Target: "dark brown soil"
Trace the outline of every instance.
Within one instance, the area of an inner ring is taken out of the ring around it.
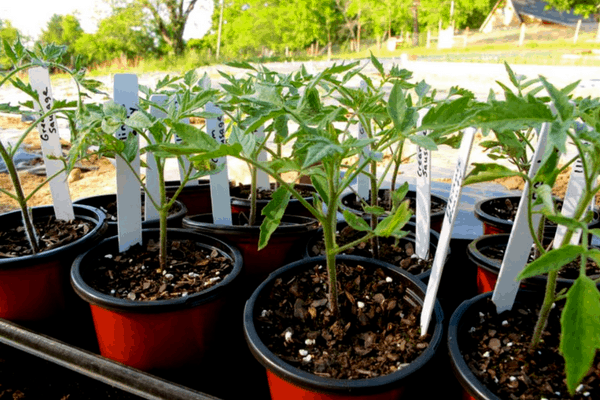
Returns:
[[[392,201],[391,194],[390,190],[384,190],[384,197],[378,197],[378,205],[382,207],[387,211],[391,211],[392,207]],[[364,203],[365,202],[361,202],[359,196],[351,196],[349,201],[345,201],[344,205],[352,209],[357,210],[362,212]],[[444,212],[446,207],[446,203],[440,202],[435,198],[433,196],[431,199],[431,214],[442,212]],[[411,196],[410,198],[408,194],[405,199],[408,199],[410,203],[409,208],[414,215],[416,211],[416,198]],[[365,204],[371,205],[371,200],[370,195]]]
[[[291,279],[277,279],[269,295],[258,299],[256,306],[256,320],[258,335],[274,353],[293,366],[320,376],[341,379],[366,379],[389,374],[405,366],[419,356],[428,346],[430,334],[421,339],[419,324],[420,307],[415,307],[406,300],[406,290],[397,277],[390,277],[381,269],[371,269],[360,266],[350,267],[344,264],[337,264],[340,310],[340,318],[335,320],[328,308],[327,291],[327,275],[325,266],[316,266]]]
[[[105,209],[103,206],[97,207],[104,212],[107,216],[107,221],[113,221],[111,222],[117,221],[117,201],[108,204]],[[168,216],[174,215],[180,212],[181,208],[179,204],[176,201],[169,210]],[[141,213],[142,221],[144,220],[145,212],[145,201],[142,196],[142,202]]]
[[[413,274],[418,275],[430,269],[433,261],[433,254],[427,260],[423,260],[416,257],[414,249],[414,241],[409,241],[405,238],[396,240],[395,238],[379,238],[379,260],[386,262],[399,267]],[[340,247],[352,242],[364,236],[365,232],[356,231],[352,227],[347,226],[336,235],[336,242]],[[341,254],[360,256],[369,258],[373,258],[373,254],[371,242],[367,241],[353,247]],[[325,241],[321,238],[315,242],[310,250],[311,256],[325,255]]]
[[[552,311],[547,329],[543,337],[543,343],[531,356],[528,352],[528,347],[537,317],[538,309],[517,307],[512,311],[497,315],[493,304],[490,299],[480,316],[480,321],[469,328],[468,339],[461,342],[465,359],[471,370],[489,389],[503,399],[536,400],[542,399],[555,400],[570,398],[565,383],[564,360],[559,353],[560,321],[560,311],[563,306],[558,306]],[[579,400],[600,399],[600,355],[596,355],[593,365],[573,399]]]
[[[49,218],[38,219],[33,223],[38,235],[41,251],[47,251],[72,242],[84,236],[93,228],[92,224],[86,221],[78,219],[67,221],[56,220],[54,216],[47,217]],[[14,227],[9,230],[0,231],[0,258],[11,258],[29,255],[33,254],[23,226]]]
[[[159,244],[150,240],[146,246],[137,245],[131,248],[124,253],[116,254],[107,254],[93,270],[94,274],[87,274],[85,279],[88,284],[100,292],[120,298],[142,301],[161,300],[187,296],[207,289],[222,281],[233,269],[233,262],[214,249],[210,251],[199,247],[192,241],[168,241],[167,269],[160,269],[158,258]]]
[[[566,279],[578,279],[581,262],[581,258],[573,261],[562,268],[559,272],[559,277]],[[491,246],[481,249],[481,253],[485,256],[499,261],[500,263],[503,259],[506,248],[506,244],[501,246],[493,247]],[[600,269],[595,261],[587,257],[586,264],[586,275],[591,277],[596,276],[600,276]],[[528,262],[532,262],[534,259],[534,249],[531,249]]]
[[[109,399],[132,400],[141,398],[118,389],[81,375],[52,363],[7,346],[0,344],[0,400],[15,400],[19,399],[30,400],[104,400]]]

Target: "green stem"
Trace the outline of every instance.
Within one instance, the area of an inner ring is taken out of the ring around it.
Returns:
[[[251,181],[250,208],[249,225],[253,227],[256,223],[257,213],[257,194],[258,190],[257,185],[257,168],[252,166],[250,167],[251,175]]]
[[[40,251],[34,226],[29,214],[26,201],[19,179],[17,172],[12,159],[9,155],[1,141],[0,142],[0,154],[6,166],[12,183],[15,190],[16,199],[22,214],[24,225],[29,243],[33,254],[37,254]]]
[[[397,177],[400,165],[402,161],[402,155],[403,151],[404,141],[403,141],[398,144],[398,148],[396,152],[396,156],[394,159],[394,168],[392,176],[391,189],[392,192],[394,192],[396,187],[397,179]]]
[[[330,198],[327,207],[326,221],[323,225],[323,230],[326,252],[326,266],[328,274],[329,286],[329,308],[335,318],[339,315],[339,311],[337,287],[336,252],[337,248],[335,233],[337,225],[337,204],[336,199]],[[333,179],[331,175],[328,183],[329,193],[333,194],[335,191]]]
[[[371,205],[374,209],[378,204],[378,195],[377,178],[376,180],[377,172],[377,163],[372,161],[371,165],[371,169],[372,173],[370,181],[371,191]],[[370,240],[372,249],[373,259],[379,259],[379,241],[377,236],[373,236]],[[373,213],[370,216],[371,219],[370,224],[373,231],[377,228],[378,222],[378,216]]]
[[[371,238],[375,236],[372,232],[368,232],[366,235],[352,242],[340,247],[335,248],[335,255],[340,254],[347,250],[352,248],[359,244],[371,239]]]

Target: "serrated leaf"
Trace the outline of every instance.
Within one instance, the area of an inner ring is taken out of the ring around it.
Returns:
[[[572,118],[574,110],[574,105],[570,104],[569,99],[567,95],[563,93],[551,84],[542,76],[539,76],[540,80],[542,84],[550,96],[555,107],[562,122],[565,122]]]
[[[262,209],[261,214],[265,217],[260,227],[260,232],[258,250],[262,250],[267,244],[272,234],[279,225],[284,214],[291,195],[289,191],[283,186],[281,186],[273,193],[271,201]]]
[[[378,236],[386,237],[395,236],[403,236],[403,235],[401,230],[409,220],[412,214],[409,208],[409,201],[405,201],[400,205],[395,213],[388,216],[381,221],[378,225],[374,232]]]
[[[553,271],[557,271],[564,266],[580,257],[581,254],[585,252],[585,250],[582,246],[569,244],[557,249],[554,249],[544,254],[526,266],[517,277],[517,280],[521,280],[540,275]]]
[[[377,70],[380,74],[382,76],[385,74],[383,66],[375,56],[370,51],[370,59],[372,63]]]
[[[367,214],[377,216],[381,216],[385,214],[386,212],[384,208],[380,206],[373,206],[367,205],[363,207],[363,211]]]
[[[345,220],[349,226],[358,231],[371,231],[369,224],[361,217],[347,210],[343,210],[343,215]]]
[[[175,133],[186,143],[190,146],[195,147],[200,151],[209,151],[217,149],[218,145],[217,141],[209,135],[192,125],[183,123],[176,122],[171,125]]]
[[[476,183],[493,181],[493,180],[506,177],[517,176],[522,176],[522,174],[516,171],[513,171],[502,165],[494,163],[473,163],[475,168],[466,176],[463,182],[464,186]]]
[[[396,208],[405,198],[409,190],[409,186],[408,182],[404,182],[400,187],[391,193],[392,197],[393,208]]]
[[[558,225],[562,225],[572,230],[585,228],[585,224],[574,219],[566,217],[560,214],[555,214],[553,211],[552,213],[548,212],[544,212],[544,214],[548,220],[552,221]]]
[[[2,39],[4,50],[5,53],[13,63],[13,64],[17,64],[18,60],[16,55],[8,41],[4,39]]]
[[[403,91],[399,83],[395,82],[389,97],[387,108],[387,112],[393,123],[395,128],[400,132],[402,131],[402,123],[404,119],[406,111],[406,103]]]
[[[577,387],[581,381],[587,374],[591,366],[597,351],[600,347],[600,294],[593,280],[585,276],[579,276],[567,293],[566,303],[561,316],[561,331],[560,350],[565,360],[567,387],[571,395],[574,395]]]
[[[312,175],[311,177],[311,181],[317,192],[325,204],[329,204],[329,196],[327,180],[325,177],[318,175]]]
[[[600,238],[600,229],[596,229],[598,228],[594,229],[589,229],[589,233],[590,233],[599,238]]]
[[[430,150],[434,151],[437,150],[437,146],[433,139],[426,135],[420,135],[414,134],[409,136],[410,141],[419,146],[420,147]]]
[[[254,134],[250,133],[245,133],[236,125],[234,125],[229,139],[229,143],[233,144],[238,143],[242,146],[242,150],[243,154],[251,158],[255,158],[253,154],[256,147],[256,138]]]
[[[303,168],[306,168],[312,165],[317,163],[323,159],[333,154],[342,152],[342,149],[337,145],[323,141],[312,143],[309,147],[303,164]]]
[[[143,110],[138,110],[131,115],[125,122],[125,124],[133,129],[142,131],[147,129],[154,124],[153,122],[149,114],[148,114]]]
[[[418,97],[421,98],[425,97],[431,88],[431,86],[427,84],[424,80],[421,80],[415,87],[415,91]]]
[[[519,81],[518,81],[516,76],[506,61],[505,60],[504,65],[506,70],[509,76],[509,78],[511,82],[516,88],[520,89],[520,86]]]
[[[230,62],[226,62],[225,65],[236,68],[253,70],[254,71],[258,71],[256,70],[257,69],[247,62],[243,61],[242,62],[238,61],[234,61]]]

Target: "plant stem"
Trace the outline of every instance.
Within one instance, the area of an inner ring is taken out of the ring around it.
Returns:
[[[161,207],[157,209],[159,216],[160,244],[159,253],[159,268],[163,271],[167,268],[167,219],[169,210],[169,206],[166,201],[166,191],[164,177],[164,166],[159,158],[155,157],[157,168],[159,182],[160,200]]]
[[[251,189],[250,198],[250,208],[249,225],[253,227],[256,223],[257,211],[257,190],[258,192],[257,183],[257,168],[253,166],[250,166],[251,176],[251,182],[250,191]]]
[[[0,154],[6,166],[12,183],[15,190],[16,197],[19,207],[21,210],[22,216],[30,246],[33,254],[39,253],[39,245],[37,241],[37,237],[34,226],[29,214],[25,197],[20,183],[18,174],[15,167],[12,159],[9,155],[1,141],[0,142]]]
[[[396,152],[397,157],[394,158],[394,167],[392,177],[391,187],[391,191],[394,192],[395,191],[397,178],[398,173],[400,165],[402,161],[402,157],[404,141],[400,142],[399,143]]]
[[[339,310],[337,288],[336,250],[337,246],[335,236],[337,224],[337,200],[333,195],[335,191],[334,183],[330,176],[328,188],[329,186],[330,199],[327,205],[326,223],[323,226],[323,232],[326,251],[326,266],[328,274],[329,286],[329,309],[336,318],[339,314]]]
[[[378,203],[378,195],[377,178],[376,180],[377,172],[377,164],[374,160],[371,164],[371,168],[372,174],[370,179],[371,193],[371,207],[377,207]],[[370,240],[371,244],[372,252],[374,259],[379,259],[379,241],[377,236],[373,236]],[[370,216],[371,219],[370,224],[373,231],[377,228],[378,220],[378,216],[372,213]]]

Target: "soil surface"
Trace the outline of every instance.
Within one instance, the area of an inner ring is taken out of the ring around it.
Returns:
[[[244,199],[251,199],[251,189],[249,185],[240,185],[232,189],[231,197],[236,197]],[[257,200],[271,200],[273,194],[276,190],[273,183],[270,190],[262,189],[257,190]],[[305,198],[312,197],[315,191],[296,186],[295,189]]]
[[[86,221],[78,219],[71,221],[65,221],[57,220],[54,215],[41,219],[36,219],[34,226],[39,238],[40,251],[47,251],[72,242],[86,235],[89,231],[93,229],[93,225]],[[29,255],[33,254],[23,226],[18,226],[8,230],[0,230],[0,258],[11,258]]]
[[[358,211],[363,212],[363,205],[366,204],[371,205],[371,200],[370,195],[366,202],[361,202],[360,198],[356,195],[352,195],[347,198],[349,199],[343,201],[343,205]],[[392,207],[392,199],[390,190],[384,190],[384,196],[378,196],[378,205],[382,207],[387,211],[391,211]],[[431,201],[431,214],[442,212],[444,212],[446,206],[446,202],[441,202],[432,196]],[[416,210],[416,197],[409,197],[410,193],[404,198],[410,201],[409,207],[414,216]]]
[[[168,241],[167,268],[161,270],[158,259],[159,243],[150,240],[145,246],[137,245],[120,254],[108,254],[102,259],[98,260],[96,268],[88,269],[84,276],[85,282],[100,292],[119,298],[142,301],[163,300],[187,296],[207,289],[222,281],[233,270],[233,261],[215,249],[210,250],[199,247],[192,241]]]
[[[581,262],[580,258],[562,267],[562,268],[559,272],[559,277],[566,279],[578,279]],[[506,245],[493,247],[491,246],[481,249],[481,253],[485,256],[502,262],[506,248]],[[590,277],[600,276],[600,269],[596,262],[590,258],[586,258],[586,275]],[[530,252],[528,263],[532,262],[535,259],[534,248]]]
[[[554,308],[550,316],[548,325],[543,337],[543,343],[533,354],[529,354],[528,348],[537,318],[538,309],[520,306],[498,316],[493,303],[489,299],[485,308],[480,314],[481,318],[468,329],[467,338],[461,340],[461,350],[471,370],[486,387],[503,399],[535,400],[544,399],[552,400],[571,399],[565,385],[564,360],[559,351],[560,323],[560,313],[564,304]],[[600,399],[600,355],[597,354],[592,367],[572,399],[578,400]]]
[[[258,299],[255,318],[259,337],[274,353],[293,366],[320,376],[341,379],[363,379],[386,375],[403,368],[421,354],[428,346],[430,334],[421,339],[419,324],[420,307],[415,307],[406,300],[406,289],[397,276],[390,276],[381,269],[372,269],[359,266],[353,267],[343,264],[337,264],[340,308],[340,318],[335,320],[328,308],[327,291],[327,274],[325,266],[316,266],[291,279],[277,279],[269,293]]]
[[[414,249],[414,237],[411,242],[406,238],[395,240],[395,238],[387,238],[379,237],[379,260],[395,265],[413,274],[417,275],[431,269],[433,258],[431,254],[427,260],[417,258]],[[365,232],[356,231],[351,227],[347,226],[336,234],[336,241],[339,246],[343,246],[365,236]],[[369,258],[373,258],[373,254],[371,242],[367,241],[351,248],[341,254],[361,256]],[[310,251],[311,256],[316,256],[325,255],[325,241],[321,238],[315,241]]]

